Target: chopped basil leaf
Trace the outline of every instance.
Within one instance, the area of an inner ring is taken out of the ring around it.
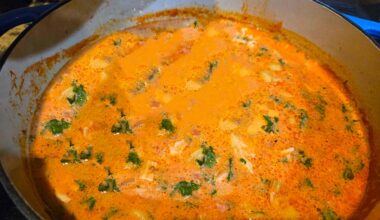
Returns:
[[[97,163],[102,164],[104,161],[104,154],[102,153],[96,153],[95,157],[97,162]]]
[[[93,210],[94,207],[96,203],[96,199],[92,196],[87,199],[82,202],[87,205],[90,211]]]
[[[122,42],[122,40],[121,39],[117,39],[113,41],[113,45],[116,46],[120,46]]]
[[[216,195],[217,194],[217,190],[215,189],[213,189],[210,194],[212,196]]]
[[[64,130],[69,128],[72,125],[68,122],[67,122],[63,119],[59,120],[55,119],[53,119],[51,120],[45,124],[44,129],[43,131],[47,129],[54,135],[61,134],[62,134]]]
[[[127,160],[128,163],[131,163],[137,166],[140,166],[142,162],[137,153],[133,151],[131,152],[129,152]]]
[[[147,83],[144,81],[141,81],[137,82],[137,83],[135,87],[132,91],[134,94],[138,94],[145,90],[146,86]]]
[[[84,191],[86,188],[86,186],[84,182],[80,180],[75,180],[75,183],[77,183],[80,191]]]
[[[155,79],[156,77],[160,72],[159,68],[155,67],[151,69],[148,75],[148,80],[151,81]]]
[[[272,94],[269,98],[273,100],[274,102],[278,104],[282,104],[282,100],[278,97],[273,95]]]
[[[111,207],[108,211],[102,218],[102,220],[107,220],[116,214],[119,210],[117,208]]]
[[[209,81],[211,77],[211,76],[215,70],[218,66],[219,62],[216,60],[213,61],[208,64],[207,74],[206,72],[206,74],[203,78],[204,81]]]
[[[64,164],[73,163],[81,163],[81,161],[77,152],[72,145],[71,147],[70,145],[70,149],[65,153],[63,157],[60,161],[60,162]]]
[[[342,113],[346,113],[348,110],[345,104],[342,104],[341,109]]]
[[[317,209],[321,216],[323,220],[336,220],[340,219],[334,211],[329,208],[327,208],[323,210],[319,209]]]
[[[261,52],[257,53],[257,56],[261,56],[265,54],[268,50],[267,48],[263,47],[262,47],[258,50]]]
[[[111,129],[111,132],[115,134],[123,133],[126,134],[132,134],[133,132],[131,128],[130,127],[128,120],[123,119],[113,125]]]
[[[209,168],[213,167],[216,163],[216,156],[213,150],[213,147],[211,146],[208,147],[204,144],[201,145],[203,157],[202,159],[196,159],[196,161],[200,166],[204,166]]]
[[[308,167],[308,169],[312,167],[313,161],[312,163],[312,158],[306,156],[304,151],[302,150],[298,150],[298,161],[303,164],[307,169]]]
[[[347,180],[353,180],[354,178],[354,174],[351,168],[347,167],[346,167],[343,172],[343,174],[342,174],[344,179]]]
[[[161,131],[163,129],[169,132],[170,133],[174,133],[176,129],[172,122],[171,123],[170,119],[164,118],[166,119],[162,119],[160,126]]]
[[[248,100],[244,102],[243,101],[242,106],[244,108],[249,108],[251,106],[252,102],[251,100]]]
[[[228,166],[228,172],[227,181],[230,181],[232,179],[234,175],[232,169],[232,167],[233,163],[232,165],[233,159],[231,158],[229,158],[228,163],[229,161]]]
[[[240,158],[240,162],[244,164],[248,163],[247,162],[244,158]]]
[[[116,105],[117,101],[117,99],[116,95],[112,95],[108,96],[108,99],[111,105]]]
[[[284,60],[282,59],[278,59],[279,63],[283,66],[286,64]]]
[[[193,192],[193,191],[197,191],[200,187],[200,185],[193,182],[194,181],[189,182],[185,181],[179,181],[174,187],[174,191],[179,191],[182,196],[191,196]]]
[[[84,86],[80,84],[79,86],[75,83],[77,82],[73,82],[72,86],[73,88],[73,96],[67,98],[68,102],[73,105],[73,104],[76,105],[82,106],[87,100],[87,94],[85,90],[84,91]]]
[[[262,129],[267,133],[278,133],[279,131],[278,127],[277,129],[278,117],[271,117],[267,115],[265,115],[263,116],[267,124],[267,125],[262,126]]]
[[[269,50],[265,47],[261,47],[260,50],[262,52],[267,52]]]
[[[91,159],[92,155],[92,146],[88,146],[86,150],[82,151],[80,154],[80,159],[82,160],[86,160]]]
[[[193,27],[196,28],[200,25],[199,24],[198,20],[195,20],[193,23]]]
[[[103,182],[99,184],[98,189],[98,191],[103,192],[120,192],[120,191],[117,185],[116,180],[111,177],[107,177]]]
[[[314,186],[310,178],[306,178],[305,177],[304,182],[307,187],[314,188]]]
[[[324,119],[326,115],[325,116],[326,107],[327,103],[321,95],[318,95],[318,101],[316,105],[315,104],[315,109],[320,115],[320,120],[323,120]]]
[[[309,118],[308,114],[304,109],[300,109],[300,122],[299,127],[301,128],[305,128]]]

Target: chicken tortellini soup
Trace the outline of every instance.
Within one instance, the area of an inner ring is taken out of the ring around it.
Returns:
[[[30,147],[30,165],[36,186],[54,218],[99,219],[330,219],[348,218],[358,209],[366,187],[369,162],[369,145],[367,131],[357,107],[343,84],[322,61],[309,55],[293,43],[280,28],[272,28],[250,18],[217,14],[197,17],[192,12],[192,18],[142,24],[101,38],[84,49],[59,72],[43,94],[33,125],[34,140]]]

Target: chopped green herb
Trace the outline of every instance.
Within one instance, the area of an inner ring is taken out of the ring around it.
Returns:
[[[81,163],[81,161],[77,152],[72,145],[71,147],[70,145],[70,149],[65,153],[63,157],[60,161],[60,162],[64,164],[73,163]]]
[[[347,131],[351,132],[352,134],[354,131],[354,126],[356,122],[357,124],[358,120],[349,120],[347,116],[346,115],[346,119],[348,122],[345,127]]]
[[[267,125],[262,126],[262,129],[267,133],[278,133],[279,131],[278,127],[277,129],[278,117],[271,117],[267,115],[263,115],[264,118],[267,124]]]
[[[68,102],[73,105],[73,104],[76,105],[82,106],[87,100],[87,94],[85,90],[84,91],[84,86],[80,84],[79,86],[77,85],[75,81],[74,81],[72,85],[73,89],[73,96],[67,98]]]
[[[183,204],[187,207],[192,208],[198,208],[199,206],[198,205],[188,201],[187,201]]]
[[[169,132],[170,133],[174,133],[176,129],[174,125],[173,124],[170,119],[164,118],[166,119],[162,119],[160,126],[161,131],[163,129]]]
[[[159,68],[155,67],[151,69],[148,76],[148,80],[151,81],[155,79],[156,77],[160,72]]]
[[[269,98],[273,100],[275,103],[280,104],[282,103],[282,100],[278,97],[273,95],[272,94]]]
[[[248,163],[247,162],[244,158],[240,158],[240,162],[244,164]]]
[[[342,113],[346,113],[348,110],[345,104],[342,104],[341,109]]]
[[[102,218],[102,220],[107,220],[116,214],[119,210],[117,208],[111,207],[108,211]]]
[[[213,189],[210,194],[212,196],[216,195],[217,194],[217,190],[215,189]]]
[[[128,141],[129,147],[131,150],[135,149],[135,147],[132,142],[133,141]]]
[[[137,83],[135,87],[132,91],[134,94],[138,94],[145,90],[146,84],[146,82],[144,81],[141,81],[137,82]]]
[[[193,27],[196,28],[200,25],[199,24],[198,20],[195,20],[193,23]]]
[[[261,183],[265,184],[263,185],[268,185],[268,187],[271,183],[271,181],[269,179],[260,177]]]
[[[354,178],[354,174],[351,168],[347,167],[346,167],[343,172],[343,178],[346,180],[353,180]]]
[[[193,191],[197,191],[200,187],[200,185],[193,182],[194,181],[189,182],[185,181],[179,181],[174,187],[174,191],[179,191],[182,196],[191,196],[193,192]]]
[[[196,161],[200,166],[204,166],[210,168],[212,168],[216,163],[216,156],[215,154],[212,146],[207,147],[205,144],[203,144],[201,145],[203,157],[202,159],[196,159]]]
[[[115,134],[123,133],[126,134],[132,134],[133,132],[129,125],[129,124],[128,120],[123,119],[113,125],[111,129],[111,132]]]
[[[211,76],[215,70],[218,66],[219,62],[217,60],[213,60],[215,61],[210,62],[208,66],[207,72],[206,74],[203,78],[204,81],[209,81],[211,77]]]
[[[262,47],[258,50],[261,52],[257,53],[257,56],[262,56],[269,50],[267,48],[263,47]]]
[[[317,209],[321,216],[323,220],[336,220],[340,219],[334,211],[329,208],[324,209],[326,210]]]
[[[137,153],[133,151],[132,151],[130,152],[129,152],[127,160],[128,163],[131,163],[135,165],[136,166],[140,166],[142,162]]]
[[[80,180],[75,180],[75,183],[77,183],[80,191],[84,191],[86,188],[86,186],[84,182]]]
[[[282,59],[278,59],[279,63],[283,66],[286,64],[284,60]]]
[[[228,163],[229,161],[228,166],[228,172],[227,181],[230,181],[233,177],[234,175],[232,169],[233,164],[231,163],[233,163],[233,159],[231,158],[229,158]]]
[[[118,108],[117,110],[120,114],[121,119],[122,118],[126,116],[123,110],[124,109]]]
[[[116,180],[111,177],[107,177],[103,182],[99,184],[98,189],[98,191],[103,192],[120,192],[120,191],[117,185]]]
[[[86,160],[91,159],[92,155],[92,146],[88,146],[86,150],[82,151],[80,154],[80,159],[82,160]]]
[[[295,105],[288,101],[286,103],[285,101],[284,108],[293,110],[297,110],[296,109]]]
[[[97,163],[102,164],[104,161],[104,154],[102,153],[96,153],[95,157],[97,162]]]
[[[304,183],[307,187],[314,188],[314,186],[310,178],[305,178],[304,181]]]
[[[242,106],[244,108],[249,108],[251,106],[252,102],[251,100],[248,100],[244,102],[243,101]]]
[[[356,159],[355,161],[354,159],[353,166],[354,169],[352,170],[356,173],[362,170],[365,166],[365,165],[362,160],[358,159]]]
[[[327,103],[321,95],[318,95],[318,101],[316,105],[315,104],[315,109],[320,115],[320,120],[323,120],[325,118],[325,114],[326,108]]]
[[[122,42],[122,40],[121,39],[117,39],[113,41],[113,45],[116,46],[120,46]]]
[[[302,150],[298,150],[298,161],[303,164],[307,169],[308,167],[308,169],[312,167],[313,161],[312,163],[312,158],[306,156],[304,151]]]
[[[341,193],[340,189],[336,186],[335,187],[332,192],[333,192],[334,196],[340,196],[341,194]]]
[[[267,52],[269,50],[265,47],[261,47],[260,50],[262,52]]]
[[[105,166],[104,168],[106,171],[108,176],[112,175],[112,173],[109,166]]]
[[[67,122],[63,119],[60,120],[60,121],[56,119],[53,119],[51,120],[45,124],[44,129],[43,131],[47,129],[54,135],[62,134],[64,130],[69,128],[72,125],[68,122]]]
[[[94,207],[96,203],[96,199],[92,196],[87,199],[82,202],[87,205],[90,211],[93,210]]]
[[[299,127],[301,128],[305,128],[309,118],[308,114],[304,109],[300,109],[300,122]]]
[[[284,157],[279,160],[279,161],[284,164],[287,164],[289,162],[287,157]]]
[[[111,105],[116,105],[117,101],[117,99],[116,95],[112,95],[108,96],[108,99]]]

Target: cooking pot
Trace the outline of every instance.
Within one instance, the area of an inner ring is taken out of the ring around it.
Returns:
[[[95,34],[104,34],[111,31],[123,29],[134,23],[125,19],[167,9],[189,7],[202,7],[211,8],[216,7],[224,11],[239,12],[245,9],[246,13],[261,17],[265,19],[282,22],[283,27],[299,34],[315,44],[334,58],[347,70],[342,72],[339,77],[346,81],[347,86],[354,96],[367,121],[370,135],[371,153],[369,181],[362,204],[353,215],[352,219],[380,219],[380,91],[380,51],[374,42],[351,22],[359,23],[371,34],[375,37],[380,37],[379,32],[374,29],[376,23],[369,24],[346,15],[342,16],[317,2],[309,0],[180,0],[174,1],[170,0],[75,0],[59,2],[30,9],[26,14],[24,9],[12,13],[11,19],[5,15],[0,17],[0,32],[12,25],[39,18],[24,31],[5,53],[0,61],[0,180],[9,195],[24,215],[29,219],[50,218],[45,205],[36,191],[26,164],[28,152],[27,143],[31,120],[36,107],[38,98],[59,69],[69,60],[62,51]],[[30,65],[56,54],[57,55],[38,65]],[[122,18],[126,22],[116,22]],[[354,20],[348,22],[347,17]]]

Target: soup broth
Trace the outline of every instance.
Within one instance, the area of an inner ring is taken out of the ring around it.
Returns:
[[[311,57],[290,42],[281,32],[262,25],[226,16],[216,15],[168,22],[172,25],[147,24],[113,33],[98,40],[80,53],[58,73],[44,93],[33,124],[35,137],[30,149],[32,175],[39,191],[55,218],[100,219],[252,219],[256,218],[287,219],[330,219],[347,218],[356,210],[364,194],[368,173],[369,146],[367,132],[355,103],[341,81],[319,60]]]

